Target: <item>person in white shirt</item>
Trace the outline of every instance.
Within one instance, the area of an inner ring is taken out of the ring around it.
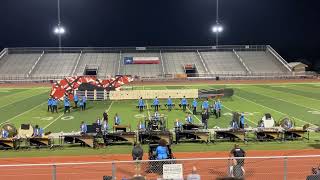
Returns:
[[[195,166],[193,166],[191,174],[190,173],[187,177],[187,180],[201,180],[201,178],[199,174],[197,174],[197,170]]]

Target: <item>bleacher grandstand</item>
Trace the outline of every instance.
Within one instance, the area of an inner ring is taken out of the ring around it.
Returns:
[[[246,77],[255,76],[264,76],[267,74],[274,77],[281,75],[292,76],[293,74],[286,61],[270,46],[260,45],[262,46],[219,46],[218,48],[214,46],[190,47],[156,47],[134,48],[31,48],[6,48],[0,54],[0,80],[20,80],[24,79],[49,80],[61,79],[62,77],[76,75],[84,75],[86,68],[90,66],[96,68],[98,78],[105,78],[106,76],[125,75],[130,75],[142,78],[153,78],[174,77],[178,74],[185,74],[184,65],[194,65],[196,74],[191,77],[214,77],[218,76],[229,77],[242,76]],[[124,63],[124,57],[144,57],[142,58],[154,57],[159,58],[160,63],[154,64],[128,64]]]

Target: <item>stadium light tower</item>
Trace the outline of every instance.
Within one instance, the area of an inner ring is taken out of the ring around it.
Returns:
[[[60,14],[60,0],[57,0],[57,11],[58,21],[58,25],[54,28],[53,32],[58,36],[59,44],[59,48],[60,50],[62,45],[61,39],[62,35],[66,33],[64,32],[66,32],[64,27],[61,25]]]
[[[212,27],[212,31],[215,33],[216,37],[216,47],[218,47],[219,43],[219,34],[221,34],[222,33],[224,29],[222,25],[219,22],[219,0],[216,0],[216,24]]]

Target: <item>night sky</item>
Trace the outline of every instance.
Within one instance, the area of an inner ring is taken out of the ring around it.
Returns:
[[[61,17],[62,23],[68,31],[63,38],[63,46],[73,47],[102,46],[163,46],[214,45],[215,37],[210,28],[215,22],[216,14],[215,7],[215,0],[61,0]],[[220,0],[220,19],[225,29],[220,39],[220,44],[226,45],[263,44],[270,44],[284,57],[289,61],[304,60],[315,68],[320,67],[320,7],[316,0]],[[0,48],[9,47],[25,47],[34,46],[41,47],[58,46],[57,39],[52,30],[57,23],[57,0],[1,0],[0,7]]]

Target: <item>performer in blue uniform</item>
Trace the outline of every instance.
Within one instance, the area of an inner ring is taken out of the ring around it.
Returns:
[[[168,110],[171,111],[172,109],[173,104],[172,101],[171,97],[170,95],[167,101]]]
[[[140,119],[138,127],[139,130],[145,130],[146,128],[145,129],[145,125]]]
[[[80,127],[80,133],[82,134],[86,134],[87,132],[87,126],[85,122],[83,121],[82,120]]]
[[[217,100],[214,105],[214,107],[216,118],[221,117],[221,113],[222,105],[220,101],[221,100]]]
[[[80,110],[83,111],[84,111],[84,104],[82,99],[80,99],[79,104]]]
[[[9,137],[9,132],[7,130],[3,129],[2,130],[1,135],[2,139],[5,139]]]
[[[157,97],[156,96],[153,102],[153,105],[155,109],[155,111],[158,111],[159,105],[159,101]]]
[[[209,107],[209,103],[207,98],[202,104],[202,109],[206,111],[208,111]]]
[[[57,113],[58,113],[57,109],[58,101],[56,98],[53,98],[52,101],[52,113],[56,112]]]
[[[185,97],[184,95],[183,98],[181,100],[181,105],[183,109],[184,113],[186,110],[186,108],[188,103],[186,98]]]
[[[86,110],[87,98],[88,97],[84,96],[82,97],[83,105],[83,110]]]
[[[78,101],[79,99],[77,94],[75,92],[74,96],[73,100],[74,98],[75,108],[79,107],[78,106]]]
[[[196,115],[197,113],[197,100],[195,97],[192,103],[193,109],[193,114]]]
[[[116,125],[120,125],[121,121],[121,120],[117,113],[116,112],[114,119],[115,126]]]
[[[244,129],[245,119],[244,114],[242,111],[240,118],[240,128],[243,129]]]
[[[141,113],[142,112],[144,107],[144,102],[141,96],[138,102],[138,106]]]
[[[102,121],[99,116],[96,121],[96,122],[98,125],[102,125]]]
[[[186,118],[186,122],[190,124],[193,124],[193,120],[191,114],[189,113]]]
[[[53,111],[52,108],[52,99],[50,96],[48,99],[48,104],[47,102],[48,106],[47,111],[50,112],[48,111],[52,112]]]
[[[33,137],[42,137],[43,131],[42,127],[41,129],[38,125],[36,125],[33,132]]]
[[[65,114],[68,110],[68,113],[70,113],[70,102],[68,97],[66,95],[64,98],[64,112]]]

